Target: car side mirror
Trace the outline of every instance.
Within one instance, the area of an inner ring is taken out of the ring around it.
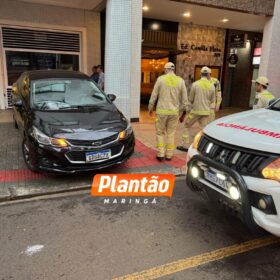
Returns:
[[[113,94],[108,94],[107,96],[111,102],[115,101],[116,100],[116,96]]]
[[[18,101],[14,101],[13,106],[14,104],[14,107],[18,108],[22,108],[23,107],[23,103],[22,100],[16,100]]]

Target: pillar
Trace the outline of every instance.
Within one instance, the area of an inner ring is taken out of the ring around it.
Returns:
[[[106,11],[106,27],[105,50],[105,92],[108,94],[115,94],[117,97],[115,103],[120,110],[129,118],[139,118],[140,110],[140,97],[141,75],[141,56],[142,22],[142,0],[107,0]]]
[[[269,89],[276,97],[280,97],[280,89],[279,91],[280,85],[280,56],[279,52],[280,44],[280,1],[275,1],[274,13],[273,17],[268,18],[264,28],[262,46],[262,53],[259,74],[261,76],[266,76],[269,80],[270,84]]]

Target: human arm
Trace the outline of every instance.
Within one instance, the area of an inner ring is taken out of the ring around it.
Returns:
[[[148,109],[150,116],[154,108],[156,102],[158,98],[160,87],[160,81],[158,78],[155,84],[149,101]]]
[[[216,87],[216,99],[215,110],[216,112],[219,111],[221,103],[222,103],[222,97],[221,86],[219,80],[217,80]]]

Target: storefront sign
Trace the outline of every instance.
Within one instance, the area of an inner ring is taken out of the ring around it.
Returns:
[[[26,59],[17,57],[13,57],[10,62],[11,66],[29,66],[30,64],[30,63],[29,59]]]
[[[237,54],[231,54],[229,58],[229,63],[233,64],[237,64],[238,60],[238,58]]]
[[[215,56],[220,56],[221,52],[222,52],[220,48],[213,46],[199,45],[191,44],[191,45],[187,43],[181,43],[181,49],[187,51],[198,51],[209,52],[214,53]]]
[[[229,65],[229,67],[235,67],[238,61],[238,57],[237,54],[231,54],[228,59]]]
[[[243,33],[245,34],[235,34],[231,35],[230,40],[230,48],[242,48],[246,47],[247,34]]]

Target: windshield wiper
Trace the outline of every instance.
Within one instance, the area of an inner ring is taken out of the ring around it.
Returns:
[[[67,107],[60,107],[59,110],[75,109],[82,109],[87,108],[98,107],[98,105],[90,104],[86,104],[84,105],[76,105],[75,107],[75,105]]]

